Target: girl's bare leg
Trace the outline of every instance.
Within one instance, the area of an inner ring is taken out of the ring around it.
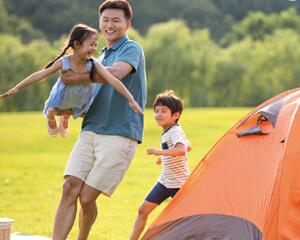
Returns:
[[[55,110],[53,109],[48,109],[47,115],[48,125],[51,129],[56,129],[58,127],[57,124],[55,116],[56,114],[55,115]]]
[[[58,134],[59,129],[58,128],[55,116],[56,115],[54,110],[52,109],[48,109],[47,116],[47,126],[48,132],[52,137],[56,137]]]
[[[69,127],[69,121],[70,115],[62,115],[61,117],[60,115],[60,119],[59,130],[60,134],[62,137],[66,137],[68,133]]]
[[[63,122],[59,124],[62,124],[63,128],[67,129],[69,125],[69,120],[71,115],[63,115],[62,117],[61,115],[60,121],[61,121]]]

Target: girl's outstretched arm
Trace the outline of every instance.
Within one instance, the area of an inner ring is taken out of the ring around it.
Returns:
[[[110,84],[121,94],[127,99],[131,108],[136,112],[143,114],[143,110],[138,104],[135,100],[131,93],[128,90],[121,81],[108,72],[108,71],[103,65],[96,61],[94,61],[95,67],[97,74],[98,74]]]
[[[20,90],[29,86],[51,75],[61,69],[62,65],[61,61],[59,60],[58,60],[51,66],[49,68],[43,69],[34,73],[30,75],[20,82],[14,87],[1,95],[0,94],[0,98],[10,96],[16,93]]]

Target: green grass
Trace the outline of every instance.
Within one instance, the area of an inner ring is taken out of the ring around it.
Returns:
[[[60,196],[63,181],[62,176],[66,162],[78,134],[80,127],[81,120],[72,121],[70,133],[67,138],[51,138],[47,132],[44,119],[41,113],[13,113],[7,114],[1,113],[0,118],[0,217],[7,217],[15,219],[14,232],[38,235],[51,236],[53,219]],[[89,239],[118,240],[128,240],[139,204],[155,182],[160,172],[160,167],[155,164],[155,157],[147,156],[145,152],[146,148],[150,146],[159,147],[161,130],[154,122],[151,109],[145,112],[145,123],[144,142],[139,146],[134,160],[124,180],[110,199],[102,195],[98,200],[99,215],[93,228]],[[224,108],[222,109],[186,109],[183,114],[180,123],[192,145],[193,149],[189,154],[190,167],[192,170],[202,157],[225,132],[249,110],[245,108]],[[166,202],[156,209],[149,219],[149,224],[167,204]],[[78,229],[77,219],[68,239],[75,239]]]

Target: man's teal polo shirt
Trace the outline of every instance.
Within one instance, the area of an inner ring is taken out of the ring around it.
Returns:
[[[119,93],[109,84],[103,84],[97,94],[82,124],[82,131],[91,131],[98,134],[115,135],[122,136],[134,139],[141,143],[143,135],[144,121],[143,115],[135,112],[129,107],[128,100]],[[129,64],[133,67],[133,71],[124,78],[122,82],[131,93],[140,106],[144,108],[146,103],[146,83],[145,60],[142,48],[137,42],[130,40],[125,36],[120,39],[109,49],[105,48],[102,51],[99,61],[105,66],[111,66],[116,62],[125,62]]]

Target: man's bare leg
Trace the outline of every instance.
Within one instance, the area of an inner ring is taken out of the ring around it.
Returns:
[[[83,185],[83,181],[75,177],[71,176],[67,176],[64,183],[63,188],[62,196],[57,209],[56,212],[54,223],[53,236],[53,240],[65,240],[67,237],[74,223],[77,207],[77,200]]]
[[[87,240],[88,238],[89,233],[96,219],[97,215],[97,209],[96,200],[98,196],[99,196],[101,192],[85,184],[84,184],[79,197],[81,207],[79,217],[79,229],[78,240]]]

